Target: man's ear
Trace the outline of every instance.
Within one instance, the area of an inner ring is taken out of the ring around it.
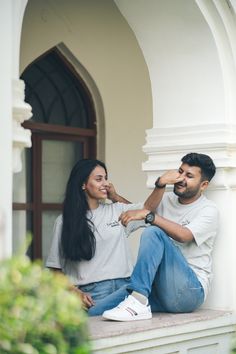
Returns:
[[[209,182],[210,181],[206,180],[201,182],[201,188],[200,186],[201,191],[202,191],[206,190],[207,186],[208,188]]]

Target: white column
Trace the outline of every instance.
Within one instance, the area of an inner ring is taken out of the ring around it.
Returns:
[[[13,157],[12,166],[14,174],[20,171],[22,167],[21,160],[21,154],[22,150],[26,147],[31,147],[31,132],[23,128],[21,124],[32,116],[31,110],[31,106],[24,101],[25,93],[24,95],[25,86],[23,80],[19,80],[19,65],[20,47],[21,31],[24,13],[26,5],[28,0],[12,1],[12,2],[12,26],[13,30],[12,41],[13,45],[12,50],[12,54],[13,58],[12,63],[12,105],[13,109],[12,111],[13,133]]]
[[[20,48],[21,33],[24,11],[28,0],[13,1],[12,4],[13,26],[13,50],[12,73],[12,172],[15,173],[20,172],[22,168],[22,153],[24,148],[31,147],[31,134],[30,130],[24,129],[21,124],[26,120],[28,120],[32,116],[32,112],[31,106],[24,101],[25,95],[25,84],[23,80],[19,79],[19,70]]]
[[[219,57],[224,85],[225,107],[225,114],[222,118],[224,125],[222,131],[223,139],[219,137],[213,146],[217,151],[216,154],[217,159],[216,161],[218,169],[216,178],[214,191],[211,196],[216,202],[220,211],[220,230],[215,249],[214,258],[214,269],[215,277],[212,290],[205,306],[210,307],[236,310],[236,259],[234,250],[236,249],[236,220],[235,216],[236,210],[236,13],[235,0],[224,1],[206,0],[195,0],[199,7],[208,24],[214,39]],[[227,135],[223,134],[227,130]]]
[[[220,222],[221,226],[214,252],[214,265],[215,277],[213,283],[213,288],[206,304],[210,308],[232,309],[236,310],[236,259],[235,255],[236,243],[235,231],[236,227],[236,193],[235,189],[236,173],[236,29],[235,0],[165,0],[135,1],[115,0],[122,13],[132,28],[143,52],[149,71],[153,97],[153,128],[146,131],[146,143],[143,149],[147,156],[147,161],[143,163],[143,168],[147,173],[147,187],[152,187],[156,177],[168,169],[177,168],[183,155],[189,152],[196,152],[209,154],[213,159],[217,167],[217,173],[207,194],[213,200],[217,203],[221,217]]]
[[[31,110],[31,106],[24,101],[24,92],[25,86],[24,81],[19,79],[15,79],[12,83],[13,89],[13,112],[12,116],[13,122],[13,170],[14,173],[20,172],[22,168],[21,153],[25,147],[31,147],[31,134],[30,130],[24,129],[21,125],[25,120],[29,119],[32,115]]]
[[[0,159],[1,163],[0,184],[0,222],[2,225],[0,228],[1,236],[0,240],[1,258],[11,255],[12,229],[12,211],[11,213],[12,205],[12,111],[12,89],[11,87],[12,71],[12,6],[11,1],[1,1],[0,6],[0,41],[1,45],[0,66],[1,73],[0,90],[1,103],[0,106],[0,122],[1,126],[0,133]]]
[[[25,114],[19,114],[19,106],[24,105],[22,98],[23,86],[21,83],[16,83],[19,78],[19,53],[21,28],[25,7],[28,0],[10,0],[0,2],[0,39],[1,45],[0,68],[1,73],[0,92],[1,101],[0,108],[1,125],[0,134],[0,159],[1,163],[0,186],[0,254],[0,258],[10,257],[12,253],[12,175],[13,169],[16,170],[15,166],[19,166],[19,159],[13,156],[13,144],[15,152],[20,141],[21,147],[30,145],[30,136],[28,132],[22,133],[19,139],[19,122],[24,121],[23,116],[28,119],[30,109],[25,107]]]

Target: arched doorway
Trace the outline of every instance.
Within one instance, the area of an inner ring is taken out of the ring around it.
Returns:
[[[84,82],[70,64],[58,50],[54,48],[36,60],[26,68],[21,77],[26,83],[25,99],[32,107],[33,114],[32,119],[24,124],[32,133],[32,149],[26,149],[23,158],[23,169],[21,173],[14,176],[13,211],[13,232],[15,251],[29,229],[32,234],[32,242],[28,250],[31,259],[40,258],[46,259],[51,240],[53,225],[56,217],[60,214],[64,197],[65,186],[71,169],[75,162],[81,158],[96,158],[96,116],[92,97]]]

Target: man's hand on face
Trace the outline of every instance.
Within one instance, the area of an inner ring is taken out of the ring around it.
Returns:
[[[174,170],[171,170],[166,172],[160,177],[159,182],[161,185],[165,185],[170,184],[168,185],[173,185],[177,183],[181,182],[185,179],[184,178],[178,171]]]

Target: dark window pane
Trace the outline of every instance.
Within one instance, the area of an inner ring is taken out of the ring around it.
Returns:
[[[65,63],[54,50],[45,56],[39,59],[25,70],[22,77],[26,85],[26,95],[25,99],[32,107],[33,115],[32,120],[39,123],[52,124],[85,128],[91,128],[92,121],[93,107],[90,97],[80,81],[69,69]]]

